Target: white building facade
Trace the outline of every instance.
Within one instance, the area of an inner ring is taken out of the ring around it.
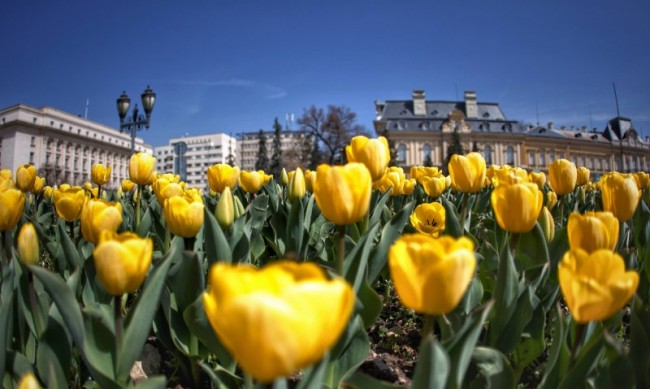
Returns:
[[[130,147],[130,135],[121,133],[115,129],[51,107],[36,108],[20,104],[0,110],[0,168],[9,169],[15,174],[17,167],[26,163],[34,165],[40,175],[46,177],[48,185],[58,185],[62,183],[77,185],[91,180],[91,169],[93,164],[100,163],[112,167],[112,176],[107,184],[107,188],[117,188],[123,179],[128,178],[128,165],[131,154]],[[135,138],[135,150],[152,153],[153,149],[144,143],[141,138]]]
[[[171,139],[168,145],[154,148],[154,153],[156,160],[156,170],[160,173],[171,173],[178,174],[181,180],[192,186],[204,189],[208,189],[207,176],[207,170],[209,166],[219,163],[235,162],[237,142],[235,138],[223,133],[183,137]]]

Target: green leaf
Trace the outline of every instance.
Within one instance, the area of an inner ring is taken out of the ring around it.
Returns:
[[[126,317],[124,335],[120,349],[120,353],[116,370],[117,376],[120,381],[126,381],[130,371],[145,342],[150,331],[154,316],[159,304],[160,297],[169,268],[172,262],[172,257],[183,254],[175,246],[171,250],[150,273],[136,303],[131,309]]]
[[[198,338],[201,343],[207,347],[210,352],[216,355],[221,365],[230,371],[234,371],[236,364],[234,360],[228,351],[220,342],[209,322],[204,309],[203,300],[202,295],[197,298],[195,302],[186,309],[183,313],[183,317],[187,327],[191,330],[192,334]]]
[[[383,305],[381,299],[374,289],[369,286],[367,282],[363,282],[357,294],[357,297],[363,306],[359,313],[363,321],[365,329],[368,329],[373,326],[382,311]]]
[[[66,380],[66,374],[69,370],[72,355],[71,350],[67,335],[63,326],[56,321],[50,318],[44,331],[39,340],[36,357],[36,365],[41,377],[45,379],[46,386],[52,388],[64,388],[68,386]]]
[[[215,262],[223,261],[229,263],[232,261],[232,255],[228,241],[217,221],[215,217],[206,208],[204,216],[204,238],[205,250],[209,266]]]
[[[115,337],[113,321],[112,308],[107,305],[94,304],[87,306],[83,309],[84,329],[86,336],[84,339],[82,355],[94,379],[103,387],[116,388],[120,387],[115,380]]]
[[[390,197],[390,190],[380,194],[380,191],[373,191],[372,198],[376,200],[371,207],[371,215],[369,221],[369,225],[372,226],[379,223],[381,218],[382,212],[387,202]]]
[[[165,389],[167,386],[167,378],[164,376],[154,376],[139,382],[134,386],[134,389]]]
[[[62,219],[58,224],[59,233],[59,237],[62,249],[65,257],[73,270],[83,265],[83,262],[76,247],[72,241],[66,230],[65,223]]]
[[[219,366],[214,370],[203,361],[198,361],[199,366],[208,376],[213,384],[216,384],[218,388],[238,388],[242,387],[243,380],[239,377],[228,371],[224,369]]]
[[[463,325],[460,330],[457,331],[452,338],[445,342],[445,346],[448,351],[450,362],[450,377],[453,381],[449,385],[454,384],[458,387],[461,387],[468,367],[471,361],[473,352],[480,335],[484,329],[484,324],[495,302],[491,301],[486,303],[482,310],[476,312],[469,317],[465,318]]]
[[[546,316],[546,312],[543,305],[540,304],[534,309],[532,318],[524,331],[523,339],[515,348],[513,352],[512,358],[517,377],[519,377],[525,368],[539,357],[544,352],[545,348],[544,331]]]
[[[530,288],[526,288],[518,297],[515,303],[510,306],[509,309],[495,312],[496,317],[494,322],[503,325],[499,333],[494,332],[496,337],[491,345],[495,347],[504,353],[510,353],[521,341],[521,336],[524,329],[531,319],[534,308],[539,304],[539,301]]]
[[[629,356],[633,364],[636,378],[636,384],[638,388],[648,387],[650,384],[650,354],[647,353],[650,348],[650,305],[644,305],[640,299],[636,298],[632,311],[630,325],[630,347]]]
[[[375,225],[362,237],[354,245],[352,249],[346,256],[344,264],[344,272],[346,280],[351,284],[356,292],[359,290],[366,277],[369,256],[371,251],[373,241],[379,226]]]
[[[351,336],[344,346],[336,359],[330,361],[328,365],[327,381],[326,384],[331,388],[337,388],[341,380],[343,380],[353,372],[366,358],[370,349],[370,344],[368,336],[364,328],[362,319],[357,315],[349,324],[351,331]]]
[[[251,216],[250,221],[247,226],[253,231],[261,231],[266,220],[266,213],[268,208],[269,200],[269,196],[265,194],[259,195],[251,202],[249,212]]]
[[[137,228],[136,231],[137,234],[142,237],[146,237],[148,236],[150,231],[151,231],[152,221],[151,208],[147,207],[146,211],[145,211],[143,216],[141,218],[140,223]]]
[[[472,311],[481,303],[484,293],[483,285],[479,278],[475,276],[472,280],[460,304],[459,303],[460,308],[465,315],[469,314]]]
[[[539,223],[536,223],[534,227],[530,232],[521,234],[519,236],[516,249],[516,262],[520,271],[526,271],[532,269],[540,268],[550,262],[546,240]]]
[[[460,223],[456,208],[445,196],[439,196],[441,202],[446,212],[445,223],[445,234],[457,238],[463,236],[463,228]]]
[[[402,233],[405,226],[415,206],[415,202],[412,201],[407,204],[395,214],[388,224],[386,224],[382,230],[379,241],[370,255],[370,259],[368,267],[368,281],[371,285],[382,272],[388,260],[388,253],[390,248]]]
[[[29,372],[33,372],[33,366],[31,362],[22,354],[11,350],[7,350],[0,358],[6,359],[6,364],[7,370],[11,372],[15,377],[21,377],[25,374]],[[0,369],[4,374],[0,377],[4,377],[5,366],[3,364]]]
[[[418,361],[414,373],[412,384],[412,388],[426,388],[431,389],[446,388],[451,366],[449,357],[446,351],[440,343],[432,338],[423,341],[419,349]]]
[[[576,359],[574,366],[570,368],[558,387],[560,389],[567,389],[579,387],[583,385],[589,375],[598,362],[598,358],[604,346],[604,341],[602,328],[600,325],[592,334],[587,343],[583,346]]]
[[[303,371],[303,377],[298,384],[296,389],[303,389],[322,388],[324,379],[326,374],[329,362],[329,353],[326,353],[324,357],[319,361]]]
[[[549,352],[545,372],[539,387],[552,389],[557,388],[568,367],[570,354],[566,342],[568,330],[567,322],[561,309],[558,302],[553,316],[555,321],[553,334],[553,338]]]
[[[166,284],[173,293],[179,311],[183,311],[189,306],[194,303],[198,296],[200,296],[205,288],[204,277],[200,261],[196,252],[184,251],[179,255],[175,255],[171,257],[172,263],[170,267]]]
[[[498,350],[486,347],[476,347],[472,355],[472,371],[476,371],[478,375],[474,381],[470,385],[471,388],[514,388],[516,384],[514,374],[507,358]]]
[[[8,288],[6,293],[5,288],[1,288],[3,292],[0,301],[0,350],[3,350],[0,353],[0,377],[4,377],[7,355],[5,350],[8,350],[8,346],[11,341],[12,334],[11,333],[11,324],[13,321],[13,312],[12,308],[13,304],[13,290]],[[8,277],[4,277],[2,286],[9,285],[9,281]],[[11,273],[8,270],[7,273]]]

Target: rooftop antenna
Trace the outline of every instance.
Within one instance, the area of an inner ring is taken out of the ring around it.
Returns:
[[[541,125],[540,124],[539,116],[538,101],[536,101],[536,114],[537,126]]]
[[[617,96],[616,85],[615,87],[615,82],[613,82],[613,87],[615,98],[617,112],[617,116],[620,116],[619,104]]]
[[[285,116],[285,126],[287,130],[291,130],[292,125],[295,117],[293,113],[286,113]]]
[[[589,128],[592,129],[593,129],[592,115],[592,111],[590,105],[589,108]]]
[[[88,117],[89,103],[89,99],[88,97],[86,101],[85,108],[84,119],[87,119]]]

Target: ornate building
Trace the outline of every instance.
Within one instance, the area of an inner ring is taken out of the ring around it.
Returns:
[[[0,168],[9,169],[14,173],[19,165],[27,163],[34,164],[40,176],[45,176],[49,186],[63,183],[78,184],[91,180],[90,173],[93,164],[102,163],[112,167],[112,176],[106,187],[118,187],[122,179],[128,178],[128,165],[131,154],[130,147],[130,136],[112,128],[50,107],[36,108],[20,104],[0,110]],[[142,138],[136,138],[135,147],[136,151],[152,152],[151,147],[144,144]]]
[[[395,100],[379,101],[375,103],[377,114],[374,125],[377,135],[387,134],[395,145],[397,164],[405,168],[429,163],[434,166],[442,166],[454,139],[459,139],[465,152],[474,151],[482,153],[488,165],[515,165],[531,170],[546,171],[552,160],[563,158],[571,160],[578,166],[584,166],[590,169],[597,175],[610,170],[627,171],[650,170],[650,140],[640,138],[630,119],[619,116],[610,120],[602,131],[585,127],[577,128],[554,127],[553,123],[543,126],[525,125],[515,120],[507,119],[498,103],[477,102],[476,92],[465,91],[464,101],[426,101],[424,90],[413,90],[412,100]]]

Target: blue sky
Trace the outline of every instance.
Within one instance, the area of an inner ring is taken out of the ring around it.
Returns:
[[[3,41],[0,65],[0,108],[19,103],[35,106],[47,105],[80,115],[90,100],[88,118],[115,127],[119,122],[114,101],[124,89],[135,103],[148,83],[158,95],[150,131],[140,133],[148,143],[158,147],[173,137],[219,132],[232,133],[270,129],[276,115],[283,121],[286,113],[300,114],[308,106],[346,105],[358,114],[359,122],[371,131],[375,100],[408,99],[413,89],[424,89],[430,100],[452,100],[462,98],[464,90],[476,90],[479,101],[499,102],[508,118],[535,123],[538,111],[540,122],[603,128],[607,120],[616,114],[612,82],[616,82],[622,115],[629,116],[644,135],[650,135],[650,1],[382,1],[144,1],[33,1],[11,1],[4,4],[0,35]]]

